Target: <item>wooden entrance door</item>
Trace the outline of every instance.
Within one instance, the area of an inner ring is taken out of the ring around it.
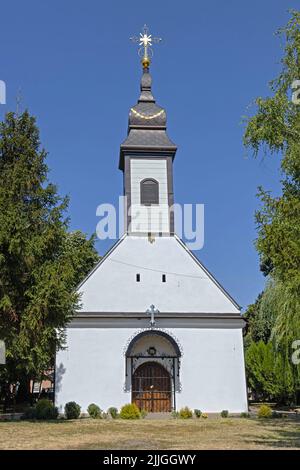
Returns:
[[[171,412],[171,401],[172,393],[170,373],[160,364],[156,362],[146,362],[137,368],[132,377],[132,402],[136,404],[139,408],[147,411],[148,412]]]

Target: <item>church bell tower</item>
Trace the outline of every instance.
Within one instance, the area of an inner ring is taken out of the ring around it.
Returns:
[[[141,90],[137,103],[130,109],[127,139],[121,144],[119,166],[124,175],[125,210],[128,215],[125,226],[126,234],[118,239],[76,289],[82,304],[65,327],[66,347],[58,351],[56,357],[56,380],[55,403],[61,412],[70,400],[75,400],[86,414],[90,403],[100,402],[104,410],[113,405],[119,409],[129,401],[146,412],[169,412],[188,405],[192,409],[200,406],[209,413],[220,413],[223,409],[235,414],[248,411],[244,358],[243,335],[244,321],[240,314],[239,306],[174,232],[173,195],[173,163],[177,148],[166,133],[166,110],[156,104],[152,93],[150,71],[151,43],[160,42],[145,31],[135,39],[140,45],[142,67]]]
[[[174,234],[174,219],[173,206],[174,202],[173,189],[173,162],[177,148],[169,138],[166,131],[166,111],[156,103],[152,93],[152,80],[149,69],[152,52],[151,46],[153,42],[159,42],[160,38],[153,38],[148,34],[148,30],[146,26],[139,38],[131,38],[135,42],[139,42],[141,47],[139,51],[142,55],[142,73],[139,98],[137,104],[130,109],[127,139],[121,144],[119,166],[124,174],[125,218],[125,230],[128,235],[150,235],[161,236]]]

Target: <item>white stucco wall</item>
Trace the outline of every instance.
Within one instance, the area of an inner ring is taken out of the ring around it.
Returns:
[[[167,164],[166,160],[154,159],[144,159],[131,159],[130,162],[131,188],[131,223],[130,232],[143,233],[152,232],[157,233],[161,232],[166,233],[170,233],[169,224],[169,215],[167,177]],[[140,204],[140,182],[146,178],[154,178],[159,184],[159,205],[155,206],[145,206]]]
[[[145,236],[126,236],[103,261],[80,287],[79,291],[82,295],[82,312],[145,312],[152,303],[162,312],[175,312],[228,313],[239,313],[238,308],[210,276],[203,267],[194,260],[188,251],[176,237],[169,236],[163,237],[156,237],[152,244]],[[140,273],[140,282],[136,282],[136,273]],[[166,282],[162,283],[162,274],[166,274]]]
[[[247,403],[244,362],[242,332],[241,328],[220,328],[216,329],[204,328],[175,328],[167,330],[177,337],[183,351],[183,356],[181,360],[180,381],[182,386],[182,391],[176,394],[176,409],[186,405],[192,408],[198,408],[206,412],[219,412],[224,409],[228,409],[232,413],[247,411]],[[119,407],[131,401],[131,392],[124,392],[125,376],[125,364],[124,349],[129,339],[140,330],[132,328],[68,328],[67,333],[67,349],[57,354],[56,369],[56,403],[62,412],[65,403],[73,400],[79,403],[84,411],[90,403],[95,402],[103,409],[113,406]]]

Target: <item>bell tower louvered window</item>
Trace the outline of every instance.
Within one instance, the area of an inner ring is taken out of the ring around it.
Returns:
[[[159,184],[156,180],[152,179],[145,179],[141,181],[140,186],[141,204],[144,205],[158,205],[159,203]]]

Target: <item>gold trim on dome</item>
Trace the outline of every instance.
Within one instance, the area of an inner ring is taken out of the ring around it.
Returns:
[[[164,111],[163,109],[157,113],[149,116],[142,114],[136,111],[135,109],[131,108],[131,111],[137,116],[143,119],[150,120],[155,118],[159,116],[164,113]]]

